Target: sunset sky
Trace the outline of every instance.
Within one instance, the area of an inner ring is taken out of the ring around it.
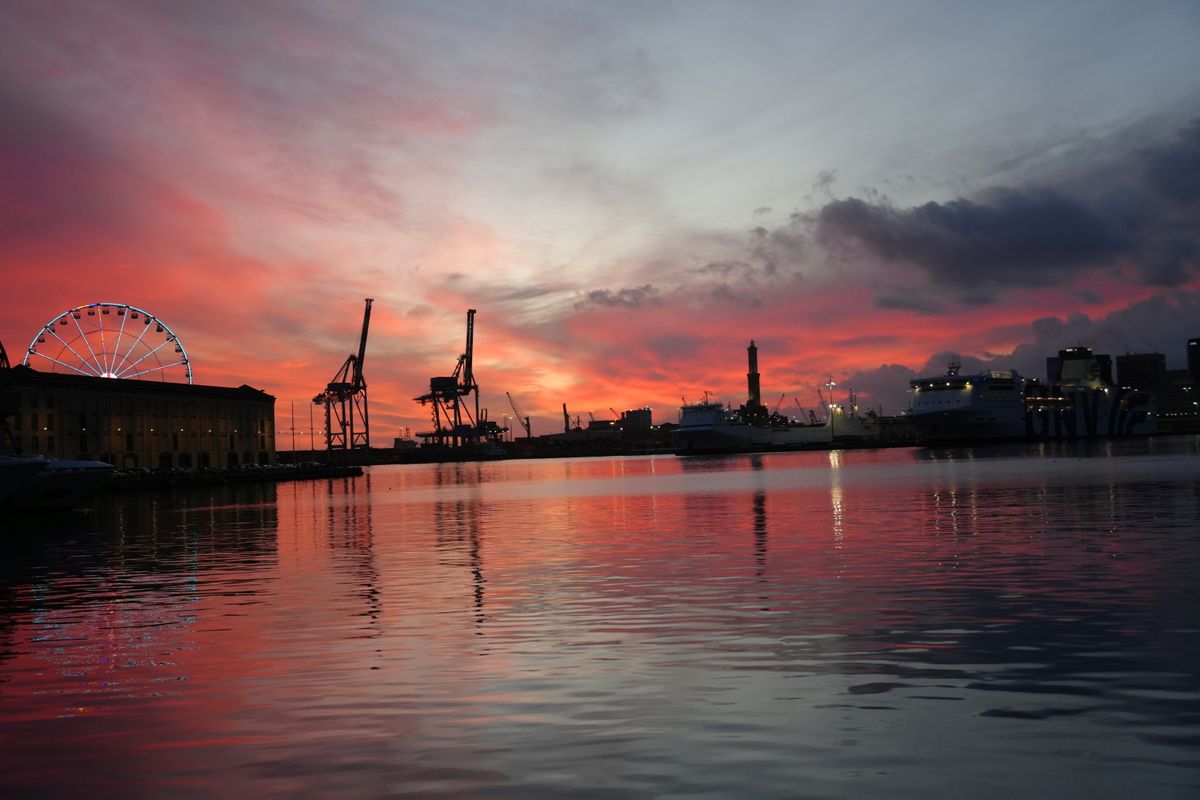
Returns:
[[[1079,343],[1110,353],[1163,351],[1171,368],[1183,367],[1185,340],[1200,333],[1200,4],[1182,2],[563,2],[72,2],[0,0],[0,340],[17,361],[41,326],[72,305],[123,301],[161,316],[188,347],[197,384],[254,385],[276,396],[280,432],[295,402],[298,428],[307,428],[307,406],[356,346],[366,296],[375,298],[366,361],[374,444],[386,445],[402,426],[428,430],[428,412],[415,402],[433,375],[449,375],[464,344],[466,309],[476,308],[475,373],[493,420],[510,413],[506,390],[532,419],[535,435],[561,429],[561,403],[581,415],[651,405],[656,421],[674,421],[681,397],[744,400],[747,342],[757,340],[764,398],[811,407],[828,376],[890,414],[905,408],[907,380],[959,353],[969,368],[983,364],[1043,376],[1045,354]]]

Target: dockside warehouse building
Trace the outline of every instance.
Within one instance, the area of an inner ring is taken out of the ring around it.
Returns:
[[[235,388],[39,372],[23,365],[0,370],[0,399],[7,408],[0,409],[21,453],[58,458],[98,458],[122,469],[178,467],[188,469],[271,463],[275,460],[274,396],[245,385]],[[0,441],[0,451],[11,449],[8,442]]]

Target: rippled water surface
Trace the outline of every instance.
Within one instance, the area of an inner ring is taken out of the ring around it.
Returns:
[[[701,458],[649,457],[374,467],[361,478],[101,499],[90,513],[45,519],[0,519],[0,797],[602,797],[607,798],[1200,797],[1200,457],[1194,437],[1072,447],[865,451]]]

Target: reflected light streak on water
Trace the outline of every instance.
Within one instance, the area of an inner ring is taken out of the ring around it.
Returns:
[[[90,514],[11,524],[0,591],[0,795],[71,798],[87,792],[125,796],[700,797],[884,797],[961,794],[977,797],[1194,797],[1200,785],[1200,461],[1195,438],[1177,438],[1099,446],[831,452],[687,459],[653,458],[523,461],[373,468],[359,479],[106,499]]]

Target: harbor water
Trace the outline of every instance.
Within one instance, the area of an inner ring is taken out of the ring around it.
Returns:
[[[356,478],[103,497],[81,514],[0,520],[0,797],[642,798],[1200,798],[1200,439],[1172,437],[1109,443],[748,455],[537,460],[371,467]]]

